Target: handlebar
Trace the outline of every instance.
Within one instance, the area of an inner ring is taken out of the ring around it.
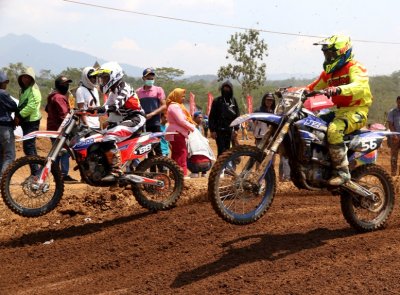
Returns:
[[[74,108],[70,110],[76,115],[79,116],[93,116],[91,117],[102,116],[106,114],[104,113],[98,113],[99,106],[94,108],[84,109]]]
[[[307,97],[309,97],[317,95],[324,95],[329,97],[327,91],[323,90],[314,90],[312,91],[304,91],[306,92],[305,95]]]

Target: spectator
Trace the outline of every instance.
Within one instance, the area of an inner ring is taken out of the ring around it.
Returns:
[[[207,139],[208,138],[208,134],[209,126],[208,116],[206,115],[204,115],[203,122],[203,127],[204,135]]]
[[[275,100],[275,96],[271,93],[265,93],[261,101],[261,104],[260,108],[256,110],[256,112],[273,113],[275,109],[276,105]],[[279,179],[281,182],[290,181],[290,167],[288,162],[288,158],[281,154],[280,153],[279,172]],[[257,146],[263,137],[266,133],[268,128],[268,124],[264,122],[260,121],[255,121],[254,126],[254,132],[255,142]]]
[[[9,81],[8,77],[5,73],[0,71],[0,102],[1,100],[0,109],[0,173],[2,174],[6,169],[15,159],[15,153],[14,120],[12,116],[12,112],[18,112],[18,108],[16,102],[11,98],[10,94],[6,91]],[[0,177],[1,180],[1,174]]]
[[[397,175],[398,167],[397,165],[398,161],[398,155],[400,147],[400,136],[398,135],[394,135],[390,137],[389,141],[389,145],[391,149],[391,173],[392,177]],[[389,129],[394,132],[400,132],[400,96],[397,96],[396,103],[397,101],[397,107],[394,108],[389,111],[387,119]]]
[[[58,76],[55,81],[55,90],[48,95],[47,100],[47,104],[45,109],[48,114],[47,123],[47,130],[53,131],[57,131],[70,110],[67,94],[68,94],[69,86],[73,81],[64,76]],[[63,148],[60,153],[55,162],[60,167],[63,179],[65,183],[78,182],[74,179],[69,175],[69,153]],[[51,138],[52,143],[54,143],[55,139]]]
[[[189,133],[194,131],[195,127],[195,123],[192,119],[190,114],[187,110],[183,104],[185,97],[186,92],[185,89],[175,88],[168,96],[166,104],[167,104],[167,117],[169,124],[167,128],[167,132],[176,132],[179,134],[175,134],[167,138],[171,144],[171,158],[176,161],[178,165],[182,168],[185,178],[188,179],[187,172],[187,158],[188,152],[186,142]]]
[[[135,90],[140,100],[141,105],[146,114],[146,123],[145,127],[147,132],[160,132],[160,114],[166,110],[166,106],[165,95],[164,90],[160,87],[154,85],[156,75],[154,69],[148,68],[143,71],[142,81],[143,80],[145,85]],[[157,155],[161,157],[162,153],[160,145],[156,145],[153,150],[156,156]],[[150,157],[154,156],[153,153],[148,154]]]
[[[24,69],[18,77],[18,83],[21,88],[21,93],[18,106],[19,112],[16,116],[16,125],[20,125],[24,135],[39,130],[41,117],[40,109],[41,101],[41,94],[38,86],[35,81],[35,74],[32,66]],[[25,155],[37,155],[36,142],[36,137],[28,140],[23,141],[23,150]],[[31,175],[36,175],[39,173],[39,169],[37,165],[30,165]]]
[[[91,75],[96,71],[93,67],[85,67],[82,72],[80,83],[80,85],[76,91],[76,99],[78,108],[87,110],[89,108],[94,108],[100,106],[99,94],[95,84],[97,79],[95,75]],[[81,116],[83,123],[91,128],[96,129],[100,129],[100,121],[98,117]]]
[[[201,134],[200,130],[196,129],[188,135],[188,159],[187,161],[188,169],[192,172],[190,176],[192,178],[202,177],[206,177],[207,171],[211,169],[212,161],[215,161],[215,157],[213,152],[209,145],[208,140]]]
[[[203,116],[201,112],[199,111],[198,111],[194,113],[193,118],[194,122],[198,125],[196,127],[201,133],[201,129],[203,124]]]
[[[262,97],[260,108],[256,110],[256,112],[271,113],[273,113],[275,108],[275,98],[273,94],[271,93],[267,93]],[[268,128],[268,124],[264,122],[260,121],[255,121],[254,125],[254,129],[253,133],[255,138],[255,144],[258,145],[261,140],[266,133]]]
[[[221,85],[221,96],[214,99],[211,108],[209,116],[209,129],[211,133],[211,137],[216,140],[218,151],[218,156],[220,156],[223,152],[231,147],[231,143],[238,139],[237,138],[238,127],[232,128],[229,126],[232,121],[240,115],[240,114],[237,102],[233,95],[233,88],[232,84],[228,80]]]
[[[161,139],[160,144],[163,157],[164,156],[168,157],[169,155],[169,143],[165,138],[164,135]],[[161,120],[160,131],[162,132],[166,132],[168,120],[166,115],[163,111],[161,114]]]

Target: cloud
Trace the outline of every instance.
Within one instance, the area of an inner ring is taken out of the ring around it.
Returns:
[[[131,39],[124,37],[124,38],[118,41],[114,42],[111,46],[112,49],[119,50],[128,51],[126,50],[133,51],[140,51],[141,49],[135,41]]]

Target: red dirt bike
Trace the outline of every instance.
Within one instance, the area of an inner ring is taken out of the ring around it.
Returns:
[[[1,178],[1,194],[6,205],[16,214],[26,217],[38,217],[51,211],[57,206],[64,192],[64,183],[61,172],[55,161],[60,152],[68,152],[77,165],[74,169],[79,169],[82,181],[92,186],[103,187],[119,185],[121,187],[130,185],[135,198],[141,206],[154,211],[170,209],[176,204],[183,188],[183,174],[176,162],[167,157],[146,158],[147,155],[166,133],[144,133],[117,144],[121,154],[123,171],[128,171],[114,182],[102,182],[101,179],[108,174],[110,167],[104,155],[105,150],[102,133],[79,123],[82,115],[93,115],[84,111],[73,109],[65,118],[58,131],[36,131],[22,137],[21,141],[37,137],[44,137],[55,138],[51,149],[46,158],[35,156],[27,156],[20,158],[10,165]],[[139,159],[144,159],[135,168],[133,163]]]

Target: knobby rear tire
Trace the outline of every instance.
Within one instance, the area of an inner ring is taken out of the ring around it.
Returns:
[[[381,229],[385,227],[394,207],[395,199],[395,193],[393,181],[390,175],[380,166],[373,164],[369,164],[358,167],[352,173],[352,180],[355,181],[359,180],[362,176],[371,175],[379,179],[384,189],[385,198],[382,210],[377,217],[372,220],[360,220],[356,215],[354,206],[356,201],[351,193],[345,191],[341,193],[341,207],[342,213],[347,222],[355,229],[360,232],[369,232]]]
[[[183,173],[181,169],[175,161],[167,157],[155,157],[146,159],[140,163],[137,167],[135,171],[143,174],[138,174],[141,175],[146,176],[145,171],[151,169],[151,167],[160,167],[164,166],[168,168],[168,169],[172,175],[175,184],[172,192],[160,201],[149,199],[144,193],[145,188],[146,184],[132,184],[132,190],[136,200],[141,206],[152,211],[161,211],[168,210],[174,207],[179,199],[183,189],[184,183],[184,178]],[[154,190],[160,189],[153,186]]]

